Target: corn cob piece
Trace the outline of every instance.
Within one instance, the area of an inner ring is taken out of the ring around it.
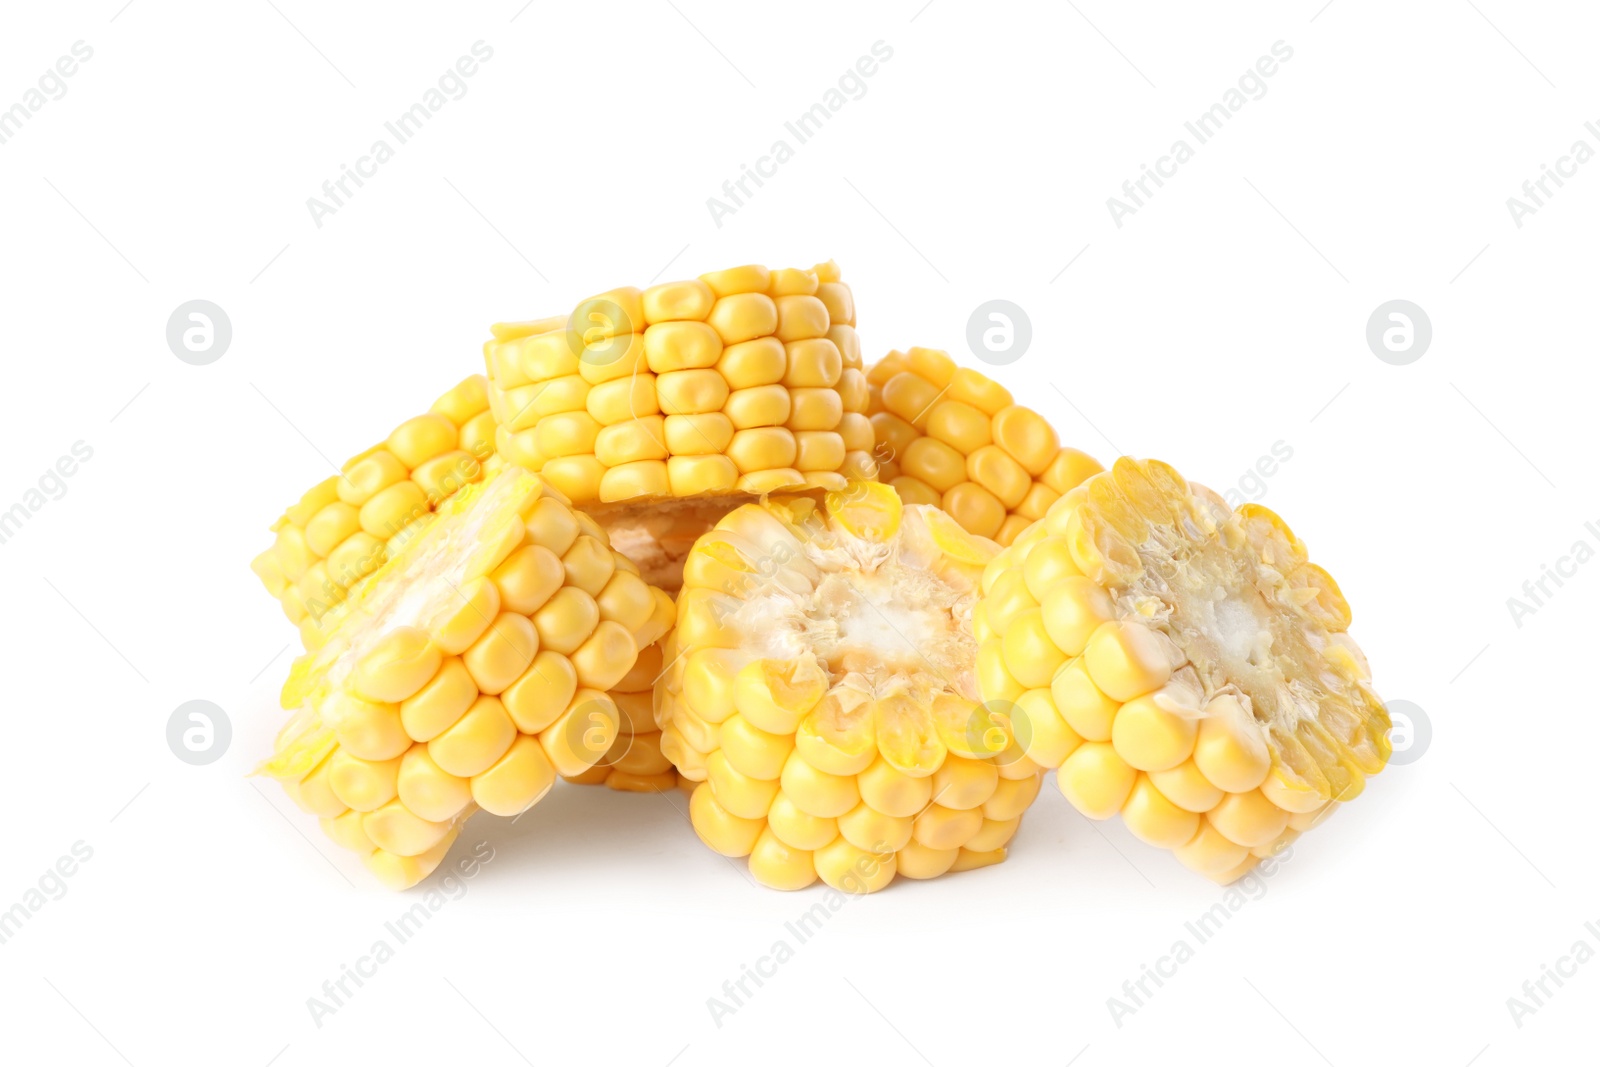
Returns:
[[[904,506],[889,485],[861,481],[817,504],[810,498],[773,499],[738,508],[698,542],[686,561],[676,629],[667,644],[669,669],[655,692],[663,747],[685,777],[696,782],[689,805],[695,831],[712,849],[729,857],[745,857],[755,879],[776,889],[800,889],[818,878],[841,891],[871,892],[896,877],[928,878],[998,862],[1039,786],[1042,771],[1017,749],[1004,723],[977,704],[976,645],[969,623],[984,563],[999,550],[932,506]]]
[[[957,519],[969,531],[1008,546],[1028,525],[1042,517],[1059,496],[1102,468],[1083,451],[1061,447],[1055,430],[1038,413],[1016,404],[1007,389],[973,369],[958,367],[944,351],[913,347],[905,353],[893,351],[868,370],[871,418],[882,480],[893,485],[906,503],[937,505]]]
[[[1240,876],[1356,796],[1390,758],[1389,715],[1371,686],[1367,661],[1348,633],[1351,611],[1331,576],[1309,560],[1304,545],[1275,513],[1254,503],[1232,509],[1212,490],[1185,480],[1167,464],[1123,458],[1068,493],[988,565],[974,621],[982,695],[994,705],[1010,704],[1018,742],[1040,766],[1058,768],[1059,788],[1079,811],[1096,820],[1120,814],[1133,835],[1172,851],[1183,864],[1224,884]]]
[[[480,480],[483,464],[493,453],[493,422],[488,409],[487,384],[482,375],[472,375],[438,398],[426,413],[399,424],[383,442],[347,460],[340,473],[312,487],[274,523],[275,543],[252,561],[252,567],[271,595],[279,599],[289,620],[304,630],[316,628],[323,615],[343,598],[349,586],[378,567],[409,528],[462,486]]]
[[[259,771],[281,780],[286,790],[339,843],[358,851],[384,884],[403,889],[423,879],[441,861],[464,821],[478,809],[514,816],[539,801],[558,775],[577,775],[603,756],[617,737],[621,712],[607,692],[631,672],[639,649],[660,640],[665,623],[652,591],[628,561],[611,551],[599,526],[529,472],[510,467],[453,495],[424,526],[330,612],[312,650],[295,662],[281,700],[294,714]]]
[[[695,539],[734,507],[777,489],[843,489],[848,473],[871,476],[872,429],[865,414],[868,398],[851,294],[832,262],[807,270],[743,266],[649,287],[616,289],[581,302],[569,316],[495,326],[485,352],[497,450],[506,459],[535,471],[603,524],[615,548],[633,559],[653,586],[670,593],[678,589],[684,557]],[[615,751],[578,780],[632,790],[650,789],[675,780],[649,716],[627,715]],[[623,705],[645,704],[655,678],[630,678]]]

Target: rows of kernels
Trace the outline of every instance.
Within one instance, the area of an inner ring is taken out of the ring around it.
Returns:
[[[903,693],[871,697],[856,690],[831,689],[827,669],[808,653],[792,661],[765,660],[744,649],[750,639],[718,620],[748,589],[754,553],[779,551],[793,562],[783,581],[806,581],[800,543],[760,507],[750,506],[733,512],[696,546],[685,569],[676,630],[667,643],[668,667],[655,691],[655,712],[664,751],[694,787],[690,807],[693,826],[708,846],[729,857],[746,857],[753,876],[765,885],[783,889],[801,888],[819,878],[840,890],[866,892],[886,886],[897,874],[921,879],[998,862],[1039,787],[1042,770],[1018,751],[999,722],[999,739],[971,727],[982,709],[947,692],[928,700]],[[738,559],[729,554],[737,544],[745,547]]]
[[[913,347],[908,352],[891,352],[867,372],[871,418],[882,480],[894,485],[906,503],[935,504],[956,518],[968,530],[1008,546],[1028,525],[1042,517],[1060,496],[1102,468],[1079,450],[1061,447],[1054,429],[1038,413],[1016,404],[1008,390],[974,370],[958,367],[944,351]]]
[[[504,457],[537,472],[580,505],[659,497],[765,492],[786,487],[842,488],[846,471],[870,467],[871,438],[864,417],[866,391],[850,294],[830,262],[809,271],[746,266],[639,289],[623,288],[586,300],[567,318],[498,326],[485,348],[496,447]]]
[[[1363,772],[1375,773],[1383,759],[1358,759],[1313,722],[1311,728],[1348,776],[1341,788],[1294,788],[1277,746],[1305,753],[1292,737],[1279,736],[1254,718],[1233,691],[1203,696],[1198,675],[1171,638],[1139,617],[1123,617],[1107,589],[1107,560],[1084,527],[1092,483],[1067,492],[1047,513],[990,563],[984,574],[980,621],[979,679],[985,698],[1014,706],[1018,741],[1039,765],[1057,768],[1058,787],[1078,810],[1094,820],[1120,815],[1135,837],[1172,851],[1183,864],[1215,880],[1229,882],[1288,844],[1360,791]],[[1127,459],[1099,477],[1150,486]],[[1181,515],[1182,500],[1143,502]]]
[[[653,690],[666,662],[662,654],[668,638],[664,638],[642,649],[633,668],[612,687],[610,694],[618,709],[619,719],[617,735],[611,746],[592,768],[568,778],[576,784],[601,785],[624,792],[659,792],[675,788],[679,783],[678,774],[662,749],[660,729],[655,724],[653,709]],[[670,595],[652,587],[653,604],[652,627],[664,632],[671,629],[675,616],[675,606]]]
[[[298,661],[284,693],[286,705],[300,708],[262,770],[281,779],[293,799],[321,819],[330,837],[357,851],[385,882],[401,889],[421,880],[438,864],[465,819],[479,809],[502,815],[518,815],[543,797],[558,776],[580,776],[608,753],[619,734],[622,711],[606,690],[636,677],[637,651],[661,640],[671,613],[628,561],[609,550],[599,527],[530,474],[507,472],[518,480],[514,509],[486,524],[457,597],[424,626],[398,626],[372,639],[346,671],[314,652]],[[351,592],[342,627],[361,625],[351,617],[393,583],[427,582],[426,569],[404,551]],[[463,493],[433,521],[457,521],[482,495]],[[329,646],[349,642],[342,628]]]
[[[495,425],[490,412],[485,377],[473,374],[437,399],[426,413],[401,423],[383,442],[347,460],[340,473],[311,488],[274,523],[275,543],[252,561],[252,567],[270,593],[280,601],[288,618],[304,630],[316,627],[321,615],[342,599],[350,585],[378,567],[414,526],[454,491],[481,478],[484,463],[493,455]]]

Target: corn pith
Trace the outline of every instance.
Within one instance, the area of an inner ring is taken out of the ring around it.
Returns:
[[[252,561],[252,568],[270,593],[280,601],[290,621],[305,630],[312,629],[353,583],[378,568],[406,535],[409,527],[429,514],[456,490],[481,478],[483,463],[492,456],[494,423],[488,409],[487,384],[482,375],[469,376],[437,399],[426,413],[401,423],[384,441],[347,460],[340,473],[315,485],[274,523],[275,543]],[[313,639],[302,633],[308,648]]]
[[[906,352],[892,351],[868,371],[871,418],[882,480],[894,486],[905,503],[937,505],[953,516],[969,531],[1007,545],[1049,509],[1060,496],[1102,468],[1095,460],[1076,449],[1061,447],[1057,433],[1041,415],[1015,403],[1008,390],[975,370],[959,367],[944,351],[913,347]]]
[[[775,489],[842,489],[848,473],[871,476],[872,431],[865,414],[868,398],[851,294],[832,262],[807,270],[743,266],[649,287],[616,289],[582,301],[569,316],[496,326],[484,349],[497,451],[508,460],[535,471],[605,526],[616,549],[631,557],[653,585],[672,593],[678,588],[682,561],[693,541],[735,506]],[[579,781],[642,790],[675,780],[648,715],[642,716],[640,733],[620,736],[615,750]],[[629,679],[624,706],[647,703],[653,676]],[[660,661],[659,649],[642,661]]]
[[[1059,788],[1081,812],[1097,820],[1120,814],[1132,833],[1148,843],[1171,849],[1183,864],[1220,882],[1230,882],[1353,799],[1389,759],[1389,715],[1371,687],[1366,659],[1347,633],[1351,611],[1330,575],[1309,561],[1304,545],[1274,512],[1253,503],[1231,510],[1221,497],[1160,462],[1123,459],[1068,492],[987,566],[975,619],[981,692],[992,708],[1009,706],[1018,742],[1033,762],[1058,769]]]
[[[579,775],[607,751],[617,736],[621,711],[608,693],[635,665],[639,648],[658,641],[666,621],[655,591],[606,543],[604,531],[531,473],[510,467],[456,493],[374,573],[355,585],[316,632],[316,644],[296,662],[283,691],[282,704],[295,712],[260,771],[280,779],[297,804],[319,817],[330,838],[359,852],[382,881],[396,889],[414,885],[438,865],[466,819],[478,809],[515,816],[540,800],[558,775]]]
[[[900,876],[924,878],[998,862],[1039,786],[1041,770],[1017,749],[1005,725],[979,704],[970,617],[983,567],[999,546],[966,533],[952,518],[929,506],[904,507],[890,486],[859,480],[819,505],[810,498],[773,499],[734,510],[698,542],[686,561],[676,629],[668,641],[669,669],[657,687],[656,713],[666,751],[685,777],[697,782],[689,807],[696,832],[713,850],[731,857],[746,857],[755,879],[774,888],[799,889],[819,878],[836,889],[870,893]]]

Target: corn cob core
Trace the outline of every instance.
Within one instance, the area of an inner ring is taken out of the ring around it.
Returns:
[[[636,560],[649,582],[675,591],[684,557],[695,538],[729,510],[768,492],[805,487],[840,490],[851,471],[870,477],[872,437],[852,294],[831,262],[806,270],[743,266],[646,288],[620,288],[586,299],[568,316],[496,326],[484,349],[497,448],[502,457],[534,471],[604,523],[618,548]]]
[[[973,369],[959,368],[944,351],[913,347],[905,353],[892,351],[868,371],[870,412],[882,480],[894,486],[906,503],[938,505],[970,531],[1008,546],[1028,525],[1042,517],[1060,496],[1102,468],[1093,458],[1075,449],[1061,447],[1056,432],[1042,416],[1015,403],[1007,389]]]
[[[330,838],[359,852],[384,883],[399,889],[419,882],[440,862],[466,818],[479,809],[515,816],[542,798],[558,774],[579,775],[606,752],[618,734],[620,711],[607,692],[634,668],[639,648],[658,641],[671,613],[627,561],[609,549],[602,530],[531,473],[508,468],[452,496],[423,528],[330,612],[315,647],[295,663],[283,691],[282,704],[295,712],[260,771],[279,779],[297,804],[319,817]]]
[[[620,288],[582,301],[569,316],[495,326],[484,351],[499,454],[540,474],[603,525],[616,549],[635,561],[650,584],[673,593],[680,586],[683,561],[696,539],[732,509],[776,489],[842,489],[847,471],[870,475],[871,426],[866,417],[867,391],[851,293],[832,262],[806,270],[743,266],[647,288]],[[613,751],[577,780],[635,791],[677,781],[647,715],[633,733],[634,716],[627,715]],[[654,676],[630,680],[627,693],[641,702],[653,688]]]
[[[279,599],[287,617],[304,631],[316,629],[326,611],[341,600],[350,585],[378,568],[417,521],[424,518],[460,487],[481,479],[482,465],[493,453],[493,421],[488,409],[487,383],[482,375],[471,375],[437,399],[426,413],[399,424],[383,442],[347,460],[340,473],[313,486],[274,523],[275,543],[252,561],[252,567],[271,595]]]
[[[798,889],[818,878],[843,891],[873,892],[900,875],[921,879],[998,862],[1039,786],[1040,769],[1018,751],[1003,723],[978,704],[971,614],[984,564],[999,547],[968,534],[946,514],[926,506],[903,507],[892,488],[878,483],[856,482],[819,505],[809,498],[773,499],[733,511],[698,542],[686,561],[676,629],[668,642],[669,669],[655,693],[663,747],[686,778],[696,781],[689,808],[698,835],[719,854],[747,859],[754,878],[773,888]]]
[[[1352,615],[1338,587],[1277,515],[1253,503],[1232,510],[1214,491],[1185,480],[1167,464],[1124,458],[1070,491],[987,567],[975,620],[981,693],[992,707],[1009,705],[1019,745],[1040,766],[1057,767],[1060,789],[1081,812],[1100,820],[1120,813],[1131,832],[1148,843],[1172,849],[1183,864],[1222,883],[1234,880],[1361,792],[1366,777],[1382,770],[1390,754],[1388,713],[1372,689],[1365,657],[1346,632]]]

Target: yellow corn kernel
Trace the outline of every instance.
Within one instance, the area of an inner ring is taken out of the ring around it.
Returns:
[[[416,744],[401,758],[397,781],[397,795],[406,809],[422,819],[432,822],[447,822],[462,812],[472,800],[470,780],[446,772],[430,757],[427,744]]]
[[[539,801],[555,783],[556,771],[536,737],[520,733],[505,754],[492,766],[471,779],[471,795],[474,802],[482,809],[496,815],[513,816],[520,814]]]
[[[760,292],[741,292],[719,297],[706,321],[716,332],[725,346],[776,334],[778,322],[777,306],[771,298]]]

